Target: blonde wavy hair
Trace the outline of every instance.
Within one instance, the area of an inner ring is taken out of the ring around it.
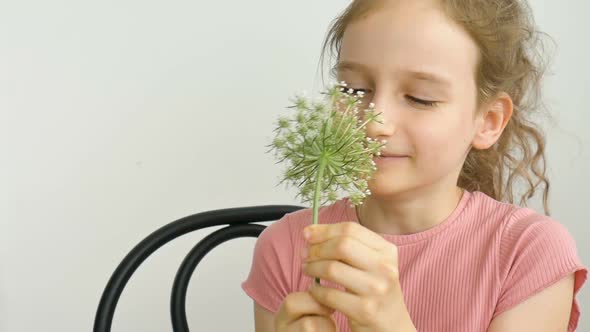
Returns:
[[[543,207],[546,215],[550,214],[548,205],[549,187],[549,180],[546,174],[545,137],[539,124],[532,120],[540,113],[553,120],[542,100],[542,80],[549,62],[543,56],[545,48],[541,36],[548,36],[536,29],[532,11],[528,3],[523,0],[438,0],[445,14],[459,24],[467,31],[478,46],[480,54],[475,74],[478,92],[477,97],[477,109],[484,103],[491,101],[500,92],[506,92],[511,96],[513,103],[513,113],[500,138],[491,148],[483,150],[471,149],[467,156],[458,180],[458,186],[470,191],[480,191],[498,200],[513,203],[515,196],[520,196],[520,205],[526,206],[528,201],[541,189],[543,196]],[[324,57],[328,51],[339,60],[341,43],[345,29],[351,23],[380,8],[384,1],[370,0],[353,0],[350,4],[331,24],[323,44],[320,60],[323,69]],[[518,193],[516,186],[519,179],[524,185],[523,192]],[[331,76],[336,77],[335,67],[331,67]]]

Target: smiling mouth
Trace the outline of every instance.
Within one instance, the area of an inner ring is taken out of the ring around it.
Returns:
[[[382,155],[378,156],[375,157],[379,158],[398,158],[409,157],[406,155]]]

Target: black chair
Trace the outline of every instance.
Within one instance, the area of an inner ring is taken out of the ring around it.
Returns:
[[[155,231],[144,239],[129,252],[118,266],[110,278],[102,294],[95,318],[94,325],[94,332],[110,332],[116,305],[125,286],[132,275],[144,260],[162,246],[172,240],[187,233],[203,228],[222,225],[229,225],[210,234],[201,240],[187,255],[180,266],[176,274],[171,295],[170,309],[173,331],[178,332],[189,332],[186,316],[185,303],[187,290],[190,279],[197,265],[208,252],[220,244],[232,239],[242,237],[258,237],[267,226],[250,223],[278,220],[286,214],[305,208],[300,206],[288,205],[266,205],[249,207],[231,208],[207,211],[188,216],[172,222]]]

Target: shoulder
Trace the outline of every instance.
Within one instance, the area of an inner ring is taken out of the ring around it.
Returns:
[[[530,236],[529,232],[544,233],[555,231],[562,235],[567,237],[568,232],[565,226],[551,217],[541,214],[530,208],[522,207],[512,203],[502,202],[495,199],[481,192],[476,191],[472,193],[472,199],[470,199],[469,215],[474,216],[486,223],[493,224],[493,227],[498,231],[503,242],[509,242],[523,236]]]
[[[500,291],[494,317],[548,288],[574,273],[574,297],[578,292],[587,278],[587,269],[583,264],[577,252],[577,246],[574,238],[565,225],[553,218],[537,212],[532,209],[513,205],[513,209],[500,224],[500,228],[497,234],[499,243],[497,273],[497,278]],[[566,306],[572,310],[569,326],[575,326],[579,312],[577,300]]]
[[[566,226],[559,222],[555,219],[537,212],[529,208],[516,207],[504,221],[502,226],[501,241],[501,250],[508,254],[516,249],[524,250],[528,247],[536,247],[541,246],[548,250],[553,250],[553,252],[561,252],[566,251],[570,253],[575,253],[576,249],[575,241]]]
[[[565,250],[571,252],[575,252],[576,248],[574,239],[566,227],[555,219],[540,213],[528,207],[522,207],[515,204],[503,202],[497,200],[481,192],[474,192],[472,201],[474,206],[471,211],[474,211],[487,222],[492,223],[500,242],[501,258],[507,256],[514,255],[517,251],[521,251],[536,245],[542,245],[549,246],[559,252]]]
[[[504,287],[504,292],[513,292],[515,288],[520,290],[512,294],[506,293],[502,296],[514,297],[518,294],[533,293],[547,287],[569,273],[579,271],[581,275],[586,270],[577,252],[577,246],[574,238],[565,225],[553,218],[537,212],[529,208],[508,204],[514,207],[501,223],[497,234],[499,243],[498,254],[497,276],[499,281]]]
[[[500,275],[507,276],[509,271],[519,265],[550,263],[555,264],[563,263],[569,266],[578,264],[577,250],[575,241],[566,226],[555,219],[537,212],[533,209],[499,201],[481,192],[472,192],[472,198],[470,202],[469,216],[488,229],[487,235],[497,243]]]

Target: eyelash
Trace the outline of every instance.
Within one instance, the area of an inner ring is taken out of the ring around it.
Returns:
[[[410,100],[412,103],[416,103],[427,107],[433,107],[437,106],[438,102],[434,101],[425,100],[413,97],[414,96],[407,95],[406,98]],[[361,91],[366,93],[367,89],[356,89],[352,88],[353,92],[348,94],[355,95],[356,95],[357,92]]]

